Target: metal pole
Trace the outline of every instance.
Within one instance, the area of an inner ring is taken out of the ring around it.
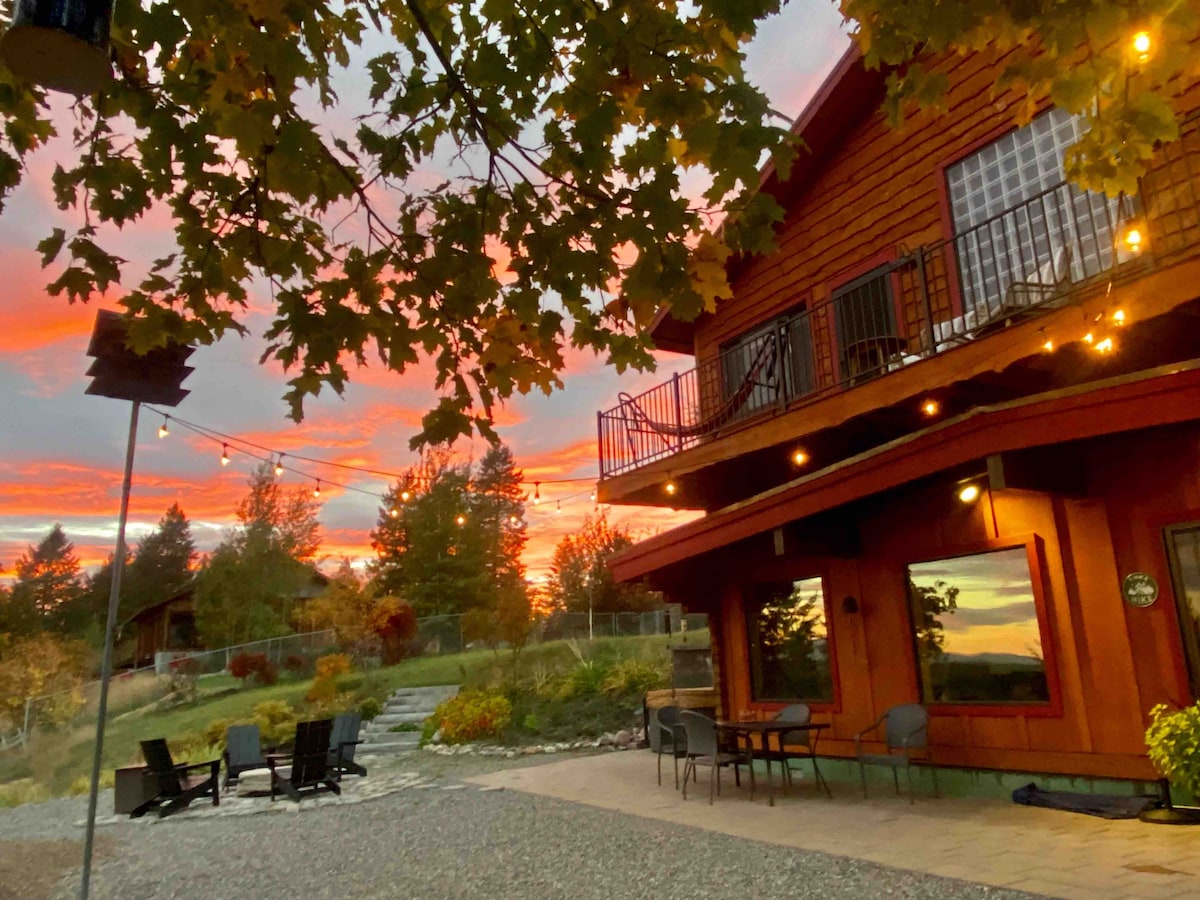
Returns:
[[[125,556],[125,538],[140,402],[134,400],[132,405],[119,516],[116,549],[113,566],[106,625],[94,751],[85,835],[84,854],[80,893],[81,900],[88,900],[99,784],[109,685],[111,679],[114,636]]]

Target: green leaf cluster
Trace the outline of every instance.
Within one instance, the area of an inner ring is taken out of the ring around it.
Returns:
[[[854,25],[854,36],[869,66],[889,70],[887,108],[893,122],[899,122],[910,107],[942,107],[949,84],[947,72],[962,57],[979,52],[1004,63],[992,87],[994,97],[1014,89],[1026,98],[1016,111],[1021,125],[1048,101],[1084,118],[1087,132],[1068,151],[1064,162],[1067,178],[1084,188],[1116,195],[1135,191],[1156,145],[1178,138],[1177,111],[1169,104],[1181,81],[1200,77],[1200,4],[1175,0],[1061,0],[1051,3],[1033,3],[1022,0],[974,0],[968,3],[947,3],[922,0],[838,0],[841,11]],[[1133,48],[1134,35],[1146,31],[1152,44],[1146,55]]]
[[[1162,775],[1173,785],[1186,791],[1194,798],[1200,798],[1200,702],[1192,706],[1173,711],[1161,703],[1150,711],[1151,722],[1145,736],[1149,758]]]
[[[400,374],[426,356],[434,361],[439,398],[414,443],[446,441],[475,430],[489,436],[494,406],[516,393],[556,389],[567,346],[590,348],[619,367],[651,367],[649,324],[664,304],[691,318],[728,293],[720,261],[732,250],[763,246],[779,208],[751,198],[766,155],[785,167],[793,152],[787,130],[773,125],[766,99],[745,77],[743,47],[780,0],[522,0],[360,0],[147,0],[116,5],[112,34],[117,79],[100,94],[78,100],[67,118],[80,157],[60,163],[52,178],[56,203],[75,214],[76,227],[55,231],[37,246],[46,265],[56,269],[50,293],[78,303],[108,290],[134,318],[130,340],[139,351],[171,341],[203,344],[245,329],[252,289],[272,294],[267,356],[290,371],[286,400],[298,420],[307,398],[329,389],[341,393],[354,366],[377,365]],[[21,182],[28,159],[54,135],[47,93],[0,68],[0,203]],[[173,248],[149,266],[137,267],[110,250],[118,229],[147,226],[150,215],[170,217]],[[693,167],[710,175],[710,188],[697,202],[682,195],[681,175]],[[705,238],[699,263],[687,261],[716,215],[747,211],[728,220],[719,238]]]

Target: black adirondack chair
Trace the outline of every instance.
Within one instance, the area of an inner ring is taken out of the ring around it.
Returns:
[[[201,763],[176,765],[173,761],[165,738],[140,741],[144,757],[158,784],[158,794],[136,807],[130,814],[131,818],[139,817],[156,808],[160,819],[187,807],[195,799],[211,795],[213,806],[219,806],[219,779],[220,759]],[[194,772],[206,774],[189,774]]]
[[[334,719],[329,747],[329,758],[328,763],[335,775],[336,780],[340,781],[343,775],[366,776],[367,769],[354,761],[356,747],[363,742],[357,740],[361,725],[361,715],[358,711],[339,715]]]
[[[225,773],[224,782],[226,787],[236,783],[243,772],[259,768],[266,768],[267,764],[261,750],[260,731],[258,724],[228,726],[226,733],[226,747],[224,753]]]
[[[303,797],[327,791],[340,795],[340,789],[329,766],[329,751],[333,722],[330,718],[298,723],[293,751],[291,756],[268,754],[267,763],[271,771],[271,800],[281,793],[298,803]]]

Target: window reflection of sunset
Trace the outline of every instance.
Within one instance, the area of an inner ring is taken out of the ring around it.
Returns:
[[[957,655],[1002,654],[1041,658],[1042,652],[1036,607],[1025,548],[1019,547],[977,555],[915,564],[908,567],[914,584],[919,587],[932,587],[941,582],[946,586],[958,588],[957,610],[938,617],[944,628],[944,653]]]

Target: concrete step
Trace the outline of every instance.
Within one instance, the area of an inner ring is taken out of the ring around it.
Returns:
[[[389,713],[416,712],[421,712],[425,711],[432,713],[439,704],[416,702],[401,702],[389,701],[384,706],[383,711]]]
[[[402,745],[416,747],[420,740],[420,732],[389,732],[385,731],[371,733],[363,737],[364,742],[363,747],[374,747],[382,745]]]
[[[385,713],[378,716],[369,723],[374,726],[373,730],[386,730],[394,725],[407,723],[422,724],[430,715],[426,713]]]
[[[395,699],[412,698],[431,698],[436,697],[442,699],[457,694],[459,690],[459,685],[434,686],[413,688],[398,688],[391,697]]]

